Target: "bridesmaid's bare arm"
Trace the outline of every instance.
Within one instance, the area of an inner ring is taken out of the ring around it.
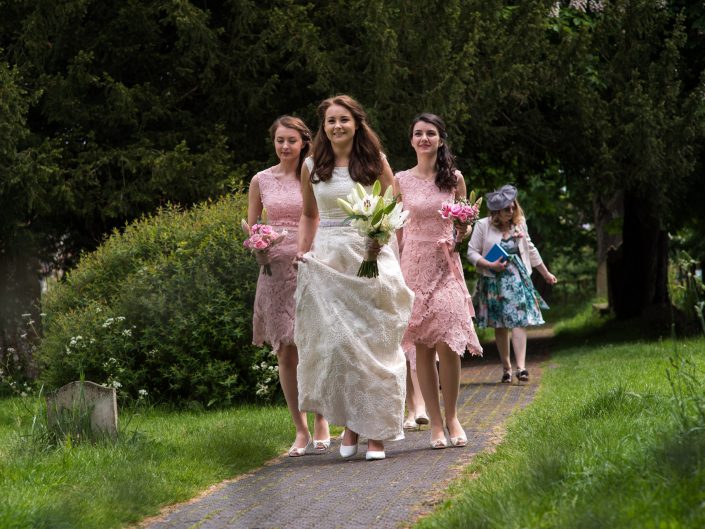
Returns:
[[[456,199],[463,199],[467,198],[467,191],[465,182],[462,174],[459,170],[455,170],[455,174],[457,178],[456,189],[456,193],[455,195]]]
[[[248,192],[248,205],[247,222],[250,227],[255,224],[262,214],[263,206],[259,183],[259,178],[256,174],[251,180]]]

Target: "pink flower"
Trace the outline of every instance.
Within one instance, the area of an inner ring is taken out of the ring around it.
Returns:
[[[253,247],[256,249],[264,249],[268,247],[269,245],[269,241],[266,241],[262,239],[259,239],[253,243]]]
[[[451,215],[454,217],[458,217],[461,213],[463,210],[463,205],[459,203],[456,203],[451,206],[450,211]]]
[[[451,214],[451,208],[452,204],[448,203],[443,203],[439,212],[440,213],[442,218],[446,219],[450,218]]]
[[[267,246],[268,244],[259,233],[254,233],[256,234],[251,235],[248,239],[244,241],[244,245],[249,249],[262,248]]]

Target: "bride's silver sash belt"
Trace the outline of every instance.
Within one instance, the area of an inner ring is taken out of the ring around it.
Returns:
[[[320,219],[318,227],[320,228],[339,227],[343,227],[350,226],[350,219]]]

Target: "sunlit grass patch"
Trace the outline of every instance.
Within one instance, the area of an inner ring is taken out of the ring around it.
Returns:
[[[451,488],[452,498],[438,512],[419,523],[417,527],[470,528],[588,528],[701,527],[705,522],[705,434],[681,428],[675,412],[678,402],[669,384],[665,371],[673,369],[670,360],[675,354],[692,357],[703,392],[705,339],[699,338],[679,341],[629,342],[621,344],[571,346],[555,353],[550,362],[552,368],[544,370],[541,389],[535,402],[510,420],[506,437],[495,453],[482,455],[469,467],[467,477]]]

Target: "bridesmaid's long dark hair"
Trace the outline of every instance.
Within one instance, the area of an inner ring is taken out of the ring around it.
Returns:
[[[335,164],[335,156],[330,142],[324,130],[326,110],[333,105],[338,105],[347,109],[351,114],[355,122],[356,128],[348,167],[351,179],[364,185],[372,185],[382,173],[383,169],[381,141],[369,124],[367,114],[359,103],[351,97],[346,95],[339,95],[322,101],[318,106],[319,128],[314,139],[313,146],[314,171],[311,175],[311,182],[315,183],[330,180]]]
[[[421,113],[414,118],[411,125],[409,137],[413,139],[413,133],[415,125],[421,121],[429,124],[435,127],[438,131],[441,142],[437,152],[437,157],[435,166],[436,172],[435,182],[438,188],[442,191],[453,191],[457,185],[457,181],[455,159],[451,152],[447,142],[447,133],[444,121],[437,115],[430,113]]]
[[[277,118],[271,125],[269,130],[271,141],[274,143],[276,131],[280,126],[295,130],[300,134],[303,144],[299,157],[299,159],[296,170],[296,177],[300,180],[301,169],[303,162],[311,149],[311,131],[304,122],[300,118],[288,115],[284,115]]]

